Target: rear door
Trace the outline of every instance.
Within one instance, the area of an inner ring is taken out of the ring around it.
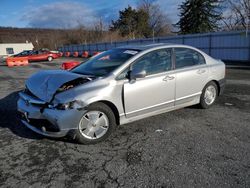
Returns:
[[[28,55],[28,59],[31,61],[37,61],[38,57],[38,51],[33,51]]]
[[[174,106],[175,86],[175,75],[172,70],[172,48],[167,49],[155,50],[144,55],[133,63],[131,67],[132,70],[136,69],[139,70],[145,70],[148,75],[144,78],[138,79],[134,82],[125,81],[123,90],[124,94],[124,99],[125,113],[127,117],[134,117],[166,108]]]
[[[206,64],[205,59],[202,54],[199,53],[199,52],[192,49],[186,48],[175,48],[174,51],[175,55],[175,59],[176,81],[176,96],[175,100],[176,100],[175,104],[178,105],[180,104],[189,102],[200,96],[201,93],[203,89],[206,84],[208,75],[208,67]]]
[[[29,60],[33,61],[37,61],[46,60],[48,56],[46,52],[42,51],[33,51],[31,55],[29,56]]]
[[[47,60],[50,54],[48,51],[39,51],[39,59],[42,60]]]

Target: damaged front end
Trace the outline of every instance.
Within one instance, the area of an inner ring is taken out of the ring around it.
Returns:
[[[46,102],[50,102],[52,101],[54,96],[59,92],[61,92],[69,89],[76,86],[84,84],[94,79],[94,77],[82,75],[66,71],[60,70],[48,70],[46,71],[41,71],[31,76],[26,82],[26,88],[34,95],[38,98]]]
[[[74,80],[68,81],[70,82],[64,83],[61,87],[60,86],[56,92],[57,93],[65,91],[70,89],[79,85],[81,85],[90,81],[94,79],[94,77],[80,77],[82,78],[78,78]]]
[[[93,77],[89,77],[64,71],[43,71],[32,76],[26,83],[26,89],[22,92],[18,93],[20,97],[18,101],[18,110],[21,115],[21,119],[22,123],[35,132],[36,132],[45,136],[54,137],[62,137],[66,135],[68,131],[76,128],[82,116],[85,112],[84,108],[85,104],[81,101],[73,100],[75,101],[66,102],[62,104],[53,104],[52,102],[56,94],[63,92],[86,83],[94,79]]]
[[[78,78],[74,80],[68,82],[64,84],[60,87],[58,89],[54,94],[50,102],[48,107],[51,108],[55,108],[60,110],[75,109],[81,110],[85,107],[85,103],[82,101],[78,100],[74,100],[69,102],[54,104],[52,104],[52,100],[53,101],[56,94],[66,91],[70,89],[86,83],[94,79],[95,78],[89,77],[86,77],[82,78]]]

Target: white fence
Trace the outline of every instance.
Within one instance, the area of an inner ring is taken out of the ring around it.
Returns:
[[[96,51],[103,51],[122,46],[129,45],[136,45],[156,43],[167,43],[184,44],[193,46],[198,48],[202,50],[213,57],[218,59],[234,61],[250,61],[250,31],[246,32],[247,31],[237,31],[235,32],[220,32],[199,34],[185,35],[179,35],[167,37],[162,37],[151,39],[153,38],[144,39],[140,39],[107,43],[84,44],[70,45],[66,45],[59,48],[59,51],[64,52],[77,52],[81,54],[84,51],[88,51],[91,55]]]

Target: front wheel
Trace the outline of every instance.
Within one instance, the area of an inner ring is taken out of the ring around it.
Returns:
[[[53,60],[53,57],[49,56],[48,59],[49,62]]]
[[[213,82],[209,82],[204,88],[202,92],[202,94],[200,100],[200,107],[204,109],[206,109],[212,106],[215,102],[217,98],[218,94],[218,88],[215,82],[211,81]]]
[[[116,122],[115,117],[111,109],[106,105],[102,103],[96,103],[89,106],[86,113],[83,115],[79,123],[75,136],[76,141],[83,144],[94,144],[104,140],[112,133],[116,126]]]

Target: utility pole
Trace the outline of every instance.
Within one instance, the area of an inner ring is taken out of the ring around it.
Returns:
[[[36,40],[35,41],[37,45],[38,50],[39,48],[39,41],[36,35]]]

